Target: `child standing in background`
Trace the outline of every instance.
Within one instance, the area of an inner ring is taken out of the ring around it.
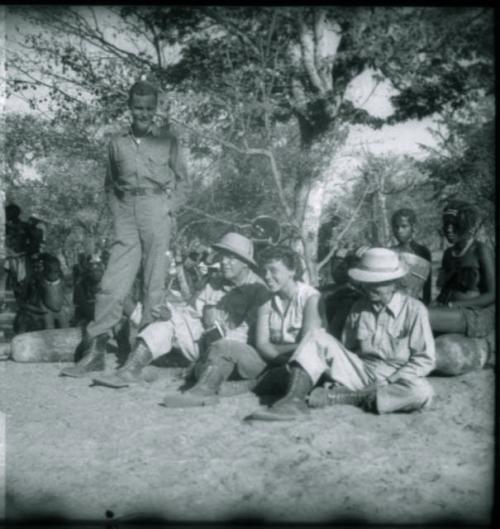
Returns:
[[[413,254],[426,260],[432,264],[432,258],[430,250],[425,246],[414,241],[414,230],[417,220],[415,211],[408,208],[403,208],[396,211],[392,216],[391,223],[393,234],[398,243],[391,248],[400,253],[404,253]],[[423,286],[421,294],[419,297],[425,305],[429,306],[431,299],[432,274],[430,270],[428,276]]]

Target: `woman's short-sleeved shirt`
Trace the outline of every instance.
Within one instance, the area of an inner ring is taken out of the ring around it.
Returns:
[[[319,291],[313,287],[302,282],[297,282],[297,289],[289,305],[285,310],[282,299],[276,294],[271,298],[270,303],[271,307],[269,317],[270,341],[275,344],[281,344],[296,343],[299,334],[303,324],[305,305],[310,298],[315,295],[319,295]]]

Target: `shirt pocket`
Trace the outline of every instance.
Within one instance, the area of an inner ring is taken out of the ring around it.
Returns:
[[[164,154],[160,156],[150,153],[146,155],[146,166],[149,173],[152,178],[156,181],[162,184],[169,183],[172,179],[168,156]]]
[[[395,360],[403,362],[408,360],[409,356],[409,335],[407,331],[403,328],[394,327],[388,330],[387,334],[388,338],[388,344],[390,348],[392,354],[391,355]]]

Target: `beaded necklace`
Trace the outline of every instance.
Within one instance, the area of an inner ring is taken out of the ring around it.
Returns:
[[[474,241],[474,239],[472,236],[467,242],[463,248],[458,252],[452,246],[451,253],[454,258],[458,258],[463,256],[469,250],[472,245]]]

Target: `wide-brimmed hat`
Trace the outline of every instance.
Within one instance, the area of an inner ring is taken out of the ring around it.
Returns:
[[[349,276],[355,281],[367,283],[383,282],[397,279],[406,275],[408,271],[407,265],[401,260],[396,252],[385,248],[372,248],[365,251],[362,255],[358,263],[348,271]]]
[[[213,248],[217,250],[222,250],[235,255],[244,262],[253,266],[257,267],[257,263],[253,259],[254,250],[252,241],[246,237],[238,233],[230,232],[223,236],[221,240],[217,243],[212,245]]]

